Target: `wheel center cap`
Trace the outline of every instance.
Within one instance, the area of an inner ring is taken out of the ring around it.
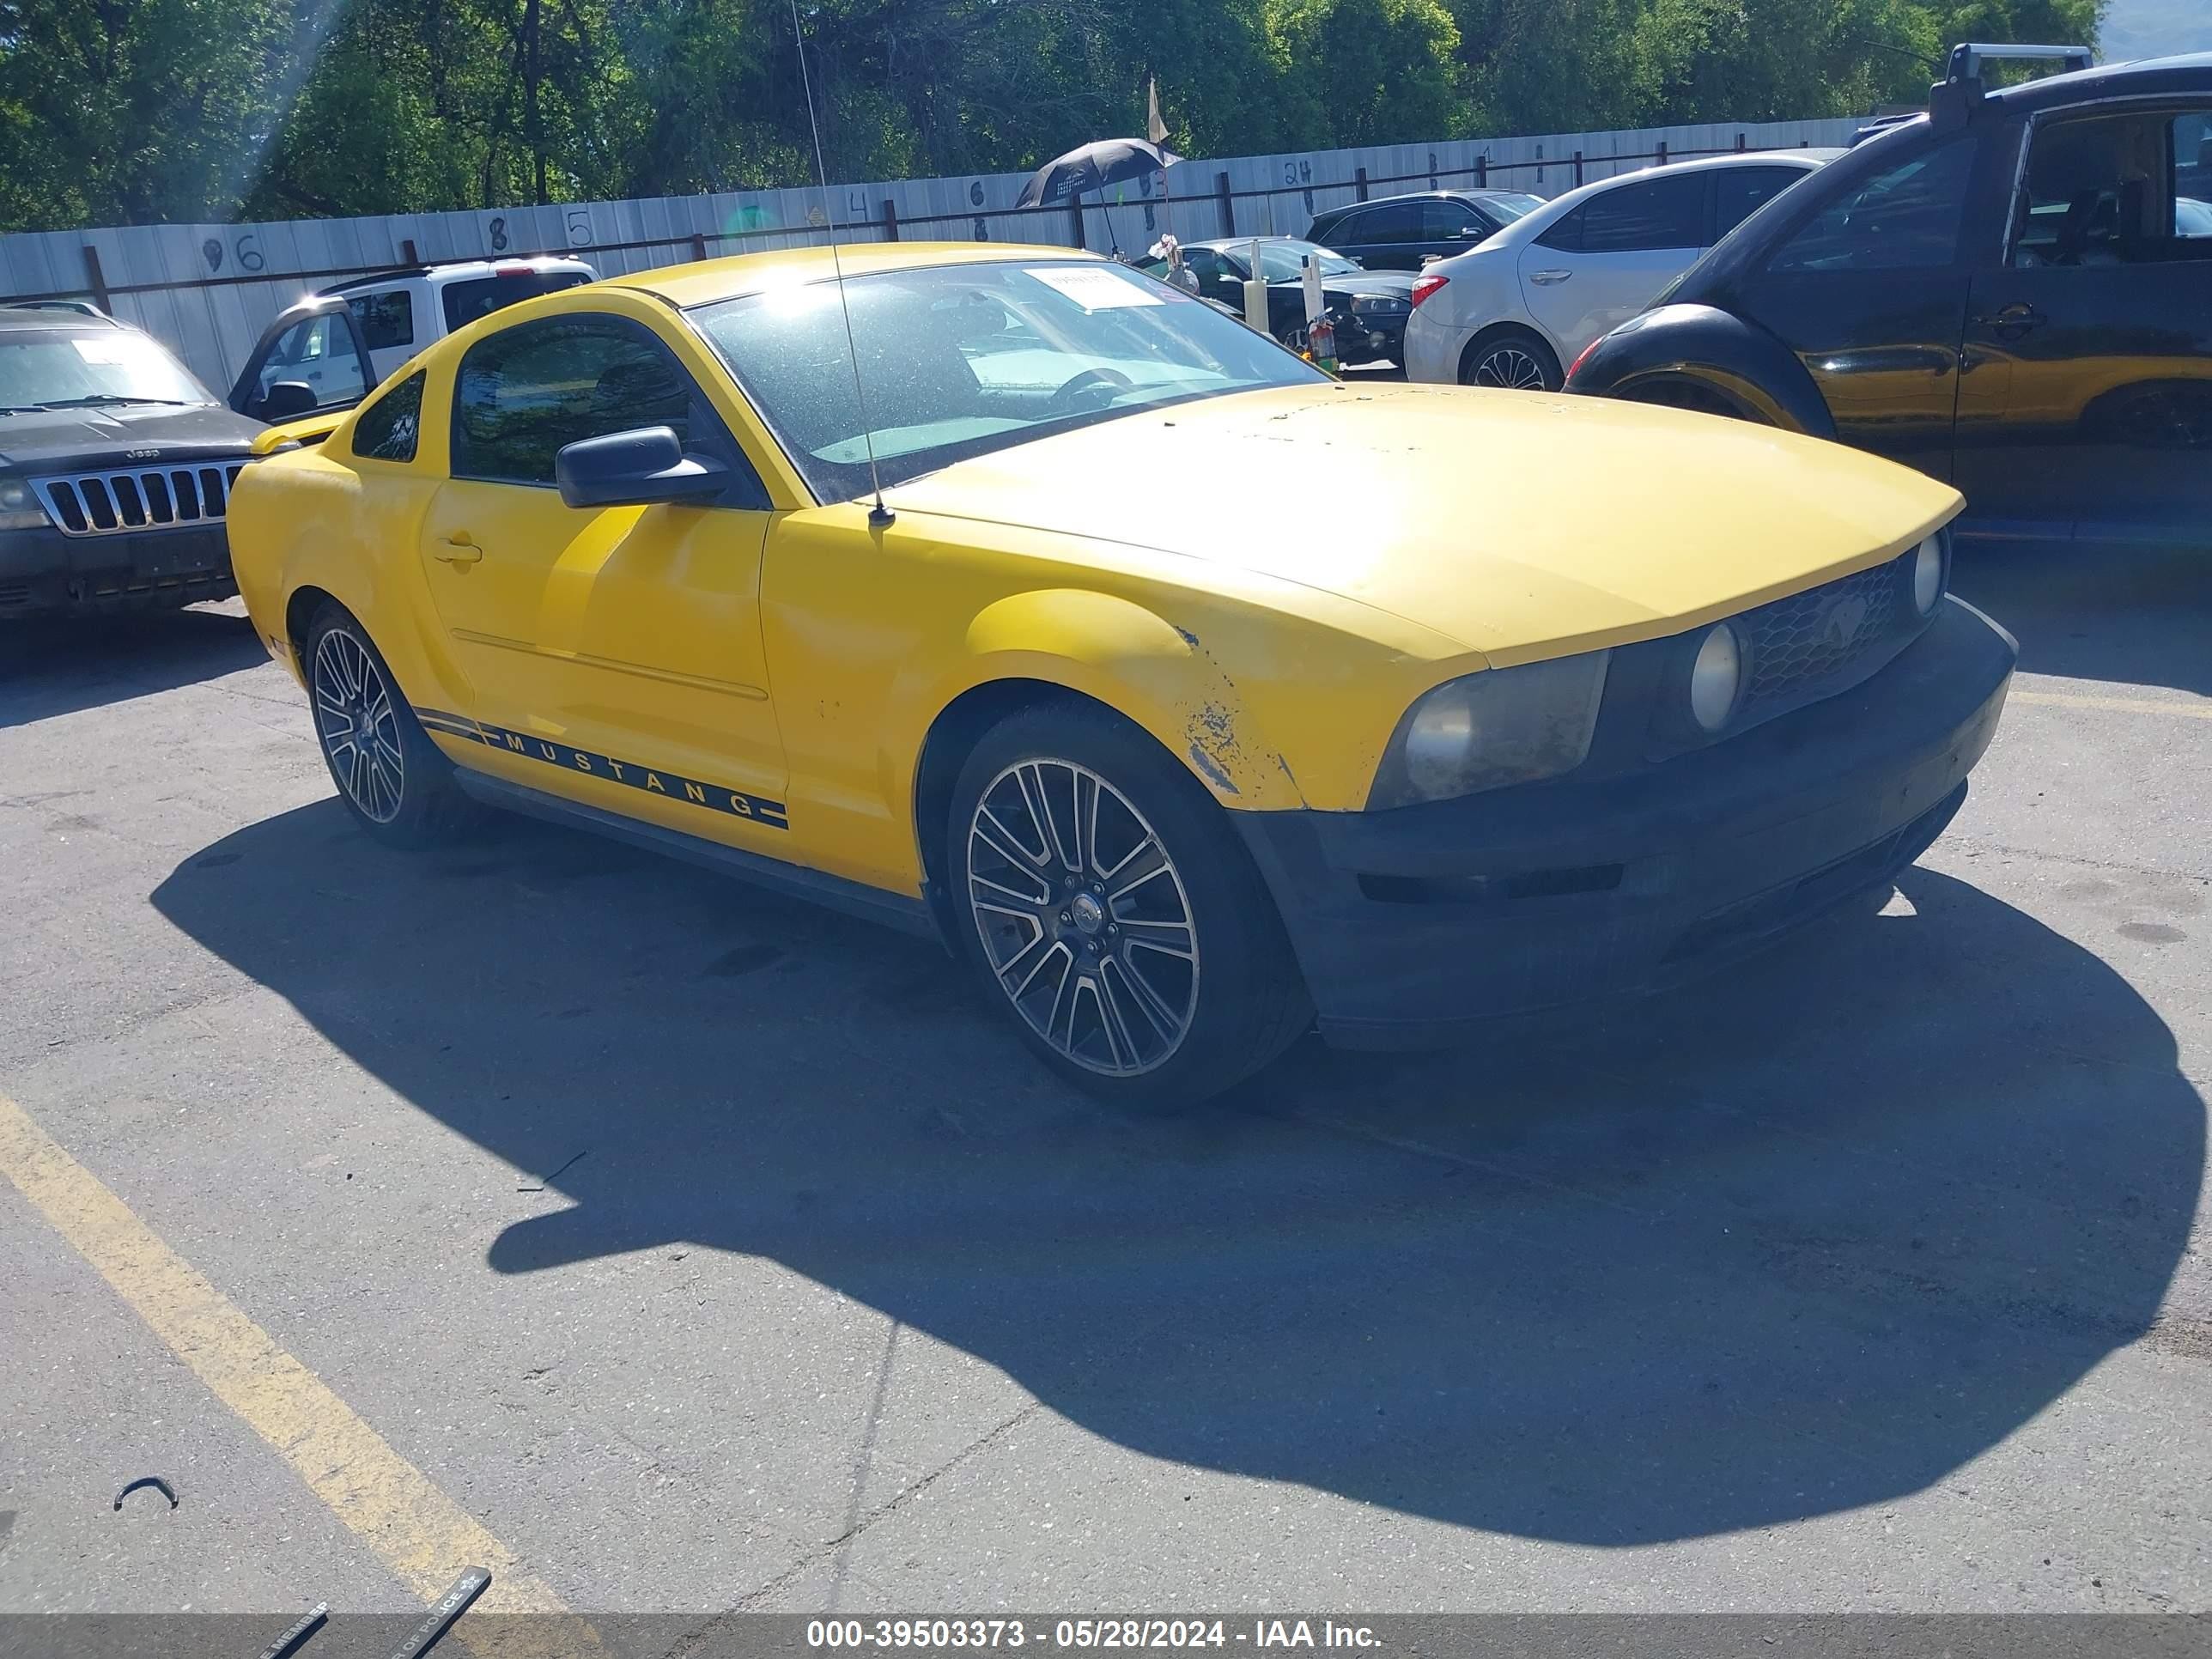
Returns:
[[[1079,893],[1070,902],[1069,914],[1075,926],[1086,936],[1097,934],[1105,924],[1105,910],[1097,898],[1088,893]]]

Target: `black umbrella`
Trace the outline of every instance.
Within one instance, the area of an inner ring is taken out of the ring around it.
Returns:
[[[1015,204],[1017,208],[1057,205],[1072,202],[1084,191],[1099,190],[1164,167],[1182,159],[1151,143],[1138,138],[1116,138],[1092,142],[1068,152],[1040,167],[1022,189]]]

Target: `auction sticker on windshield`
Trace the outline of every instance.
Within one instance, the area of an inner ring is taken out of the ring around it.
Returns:
[[[1070,265],[1025,268],[1025,272],[1091,312],[1109,308],[1159,305],[1164,301],[1154,285],[1139,283],[1115,273],[1110,268]]]

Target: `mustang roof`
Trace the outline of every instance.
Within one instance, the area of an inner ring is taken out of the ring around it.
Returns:
[[[1012,243],[919,242],[841,244],[835,265],[828,246],[789,248],[659,268],[604,279],[604,285],[626,287],[654,294],[683,308],[751,293],[783,283],[830,280],[840,268],[848,277],[882,271],[972,263],[1083,259],[1097,260],[1104,257],[1066,246]]]

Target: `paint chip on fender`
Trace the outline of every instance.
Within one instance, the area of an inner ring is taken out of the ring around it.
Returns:
[[[1199,744],[1194,742],[1189,745],[1188,752],[1194,765],[1215,787],[1233,796],[1239,793],[1226,772]]]

